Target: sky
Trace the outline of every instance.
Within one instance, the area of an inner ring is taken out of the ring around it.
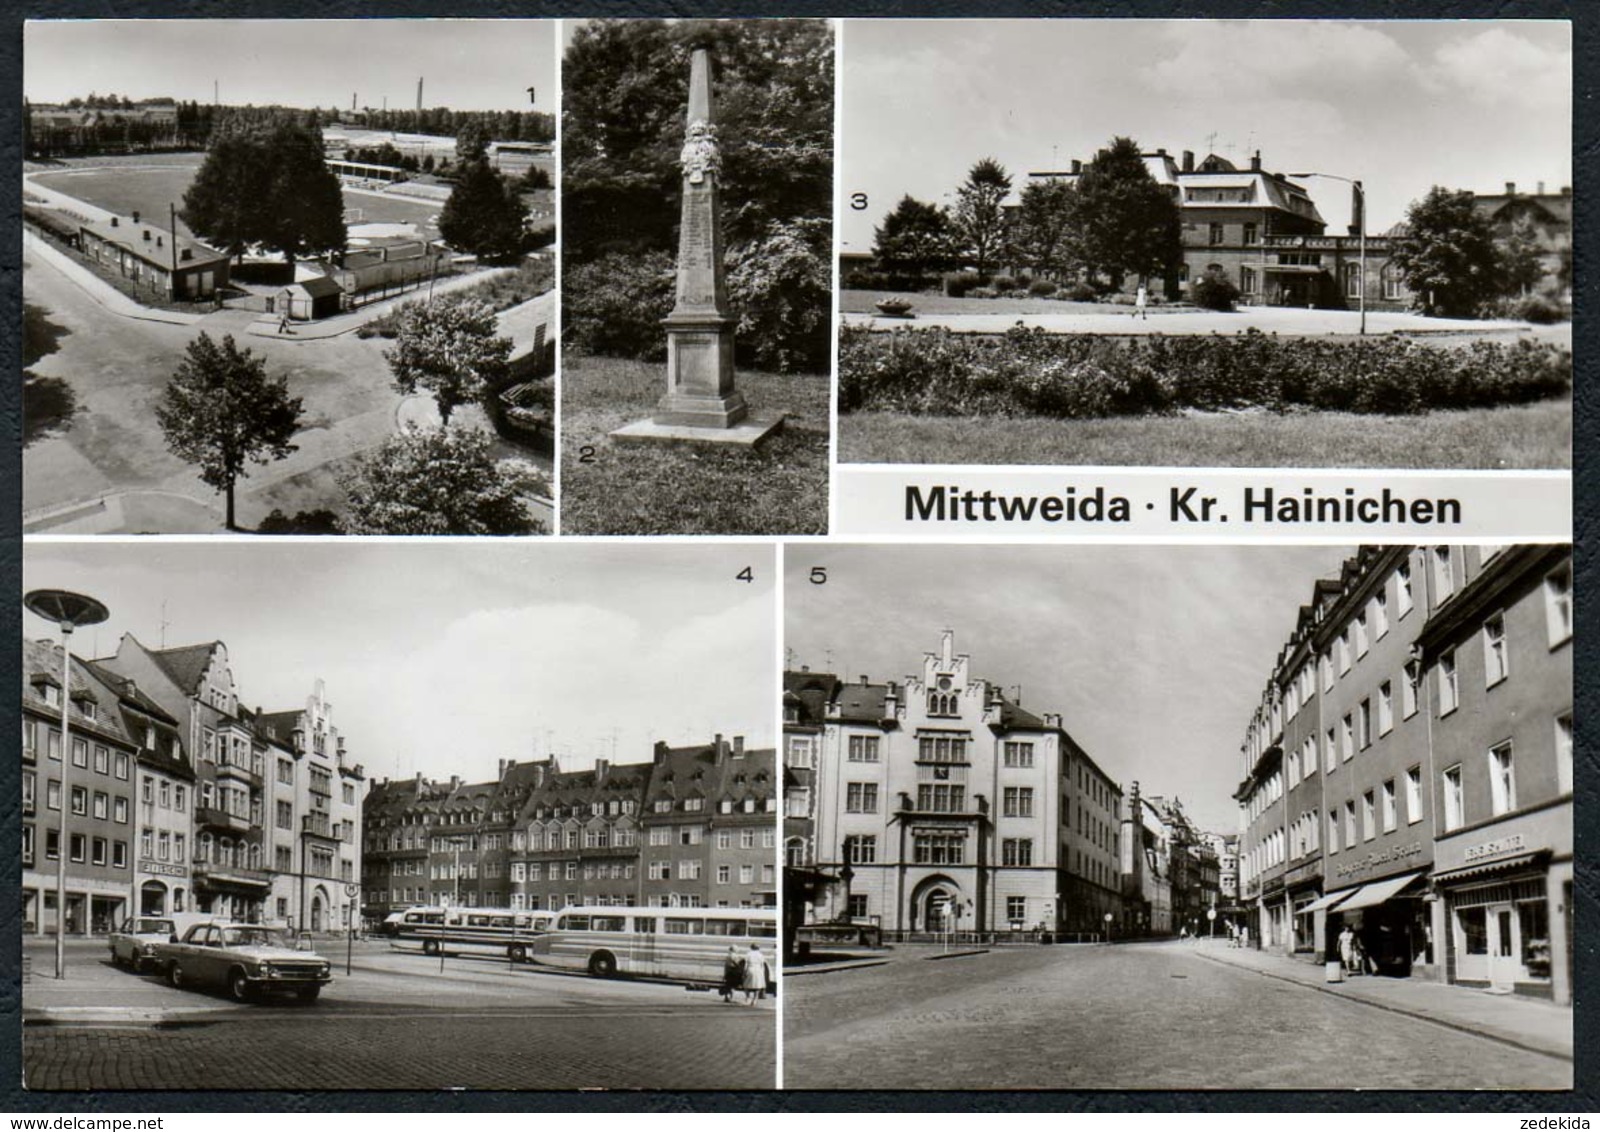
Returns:
[[[938,651],[942,629],[953,629],[956,652],[970,655],[972,675],[998,684],[1033,713],[1060,712],[1067,732],[1124,791],[1136,779],[1145,795],[1178,796],[1191,818],[1216,833],[1237,831],[1237,807],[1230,796],[1244,776],[1240,750],[1248,722],[1316,578],[1335,574],[1354,547],[1072,546],[834,546],[807,544],[786,550],[785,606],[786,667],[832,672],[846,680],[897,681],[921,672],[923,654]],[[813,566],[826,567],[824,585],[807,581]]]
[[[223,640],[242,705],[272,711],[300,709],[320,676],[351,757],[371,778],[405,776],[491,781],[500,758],[532,759],[554,750],[564,770],[588,768],[598,756],[621,762],[647,761],[657,739],[679,746],[742,734],[751,748],[775,746],[777,663],[774,551],[769,544],[549,543],[539,540],[271,541],[161,541],[100,539],[89,542],[29,542],[24,555],[24,588],[62,588],[87,593],[110,607],[110,621],[73,635],[78,656],[110,656],[126,631],[150,647],[170,647]],[[26,613],[23,632],[32,639],[58,638],[58,627]],[[754,580],[736,579],[746,565]]]
[[[1510,180],[1526,192],[1543,180],[1550,192],[1571,183],[1572,59],[1570,25],[1559,21],[1444,21],[1380,22],[1105,20],[849,21],[842,26],[841,194],[868,193],[868,208],[841,214],[842,250],[870,252],[873,229],[904,195],[948,204],[974,162],[991,155],[1010,171],[1017,192],[1029,173],[1089,159],[1114,136],[1131,136],[1146,150],[1216,152],[1244,167],[1257,148],[1267,170],[1288,173],[1316,171],[1362,180],[1369,198],[1369,232],[1383,232],[1435,184],[1496,193]],[[1351,190],[1339,181],[1306,181],[1332,233],[1346,231]]]
[[[92,92],[121,94],[135,100],[167,96],[180,100],[211,101],[215,79],[222,103],[349,108],[354,93],[363,107],[413,108],[418,78],[424,78],[424,106],[466,111],[555,110],[555,20],[479,20],[367,19],[363,20],[118,20],[28,21],[24,41],[24,95],[33,102],[60,102]],[[530,107],[526,87],[535,86],[537,102]]]

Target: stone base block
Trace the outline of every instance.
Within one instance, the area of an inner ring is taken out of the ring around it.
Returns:
[[[742,393],[736,390],[728,395],[669,393],[658,402],[651,418],[660,425],[708,428],[727,428],[735,426],[745,419],[749,411],[748,405]]]
[[[785,417],[782,413],[750,412],[740,422],[728,427],[706,427],[664,423],[654,418],[635,422],[610,433],[612,439],[620,443],[667,443],[720,445],[750,448],[755,447],[782,429]]]

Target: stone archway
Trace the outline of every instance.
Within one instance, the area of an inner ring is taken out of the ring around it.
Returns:
[[[319,886],[313,891],[311,902],[309,930],[313,932],[321,932],[328,929],[329,901],[326,890]]]
[[[961,886],[943,874],[926,878],[917,885],[912,894],[910,912],[912,919],[912,930],[936,933],[957,929],[960,924],[960,910],[965,900]]]

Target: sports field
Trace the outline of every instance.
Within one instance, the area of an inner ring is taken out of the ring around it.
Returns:
[[[103,209],[125,215],[138,211],[145,218],[165,226],[169,215],[169,204],[181,208],[183,195],[198,169],[200,158],[197,154],[191,162],[143,165],[127,164],[93,166],[36,174],[31,178],[40,184],[72,196]],[[438,236],[434,223],[440,205],[424,201],[346,190],[344,196],[346,207],[361,209],[363,223],[405,223],[419,226],[428,238]],[[180,219],[177,224],[181,234],[192,235]]]

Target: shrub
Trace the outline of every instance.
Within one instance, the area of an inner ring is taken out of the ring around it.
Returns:
[[[1237,287],[1224,277],[1213,274],[1206,274],[1194,283],[1192,295],[1195,304],[1205,309],[1216,311],[1233,311],[1240,293]]]
[[[1083,281],[1077,281],[1067,286],[1063,293],[1068,300],[1076,302],[1096,302],[1099,298],[1099,294],[1093,286]]]
[[[1029,294],[1036,297],[1046,297],[1056,294],[1059,286],[1053,281],[1045,279],[1040,279],[1032,282],[1028,289]]]
[[[675,265],[672,257],[663,251],[635,255],[612,253],[590,262],[569,267],[563,277],[562,298],[565,345],[580,353],[636,358],[643,361],[665,361],[667,340],[661,324],[673,305]]]
[[[973,288],[980,286],[981,280],[976,272],[959,272],[944,276],[943,282],[945,294],[949,297],[956,298],[965,297]]]
[[[1394,336],[1350,341],[1320,338],[1284,339],[1254,331],[1236,335],[1184,336],[1153,335],[1130,339],[1083,335],[1053,335],[1038,329],[1015,329],[1002,336],[960,336],[934,331],[876,332],[847,327],[839,341],[839,411],[878,410],[935,415],[1025,415],[1072,418],[1259,407],[1282,411],[1299,407],[1362,413],[1406,414],[1438,408],[1467,408],[1531,402],[1571,391],[1571,351],[1525,339],[1508,344],[1482,341],[1459,347],[1436,347]]]
[[[1545,293],[1533,293],[1514,300],[1511,304],[1509,312],[1511,317],[1525,321],[1542,324],[1550,324],[1563,321],[1570,316],[1559,299]]]
[[[327,509],[303,510],[290,517],[280,509],[275,509],[263,519],[257,529],[259,534],[337,535],[345,533],[337,513]]]
[[[1000,274],[993,276],[988,285],[997,292],[1011,292],[1025,286],[1025,283],[1021,283],[1013,276]]]
[[[779,372],[827,372],[831,341],[832,277],[827,252],[832,237],[827,221],[774,221],[763,235],[736,248],[727,256],[729,296],[738,319],[736,347],[740,360],[761,369]]]
[[[980,299],[991,299],[996,297],[1000,294],[997,290],[991,287],[977,287],[970,290],[966,293],[968,297]]]

